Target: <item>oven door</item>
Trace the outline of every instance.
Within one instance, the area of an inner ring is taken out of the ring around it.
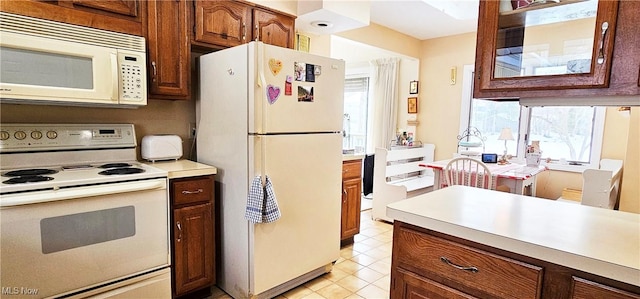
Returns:
[[[168,235],[168,195],[166,178],[116,183],[102,185],[4,195],[0,196],[0,253],[1,261],[0,279],[3,295],[18,295],[22,297],[39,298],[76,292],[169,266],[170,258]],[[33,202],[32,198],[47,198],[44,202]],[[110,192],[103,192],[105,186]]]

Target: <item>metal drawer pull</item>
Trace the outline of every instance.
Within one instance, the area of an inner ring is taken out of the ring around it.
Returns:
[[[455,264],[445,257],[440,257],[441,261],[455,268],[460,270],[469,271],[473,273],[478,273],[479,271],[477,267],[466,267]]]
[[[203,189],[197,189],[196,191],[192,191],[184,190],[183,189],[182,194],[195,194],[202,193],[203,191]]]
[[[604,54],[604,42],[607,31],[609,26],[608,22],[604,22],[601,27],[601,34],[600,47],[598,56],[597,61],[598,64],[603,64],[605,59]]]
[[[182,236],[182,230],[180,221],[176,221],[178,222],[176,223],[179,233],[178,237],[177,242],[181,242]]]
[[[154,82],[156,81],[157,71],[156,62],[154,61],[152,61],[153,74],[152,81]]]

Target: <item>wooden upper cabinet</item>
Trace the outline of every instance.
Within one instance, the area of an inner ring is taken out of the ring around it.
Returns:
[[[500,1],[481,1],[479,15],[476,75],[479,90],[513,90],[579,88],[607,87],[608,83],[615,32],[615,26],[618,1],[566,1],[545,6],[539,5],[500,11]],[[576,10],[577,17],[549,21],[544,18],[545,14],[555,14],[564,17],[572,10]]]
[[[295,19],[278,14],[258,9],[253,9],[253,20],[255,32],[254,35],[254,40],[258,40],[268,44],[288,48],[294,48],[294,20]]]
[[[193,6],[193,21],[192,44],[200,47],[216,49],[231,47],[246,43],[257,39],[267,44],[290,48],[294,48],[295,18],[291,16],[271,11],[251,3],[237,1],[219,0],[215,1],[195,0]]]
[[[480,1],[474,84],[474,98],[527,97],[592,96],[605,95],[634,95],[640,93],[637,84],[640,65],[640,53],[637,46],[640,39],[637,23],[632,16],[640,13],[640,4],[636,1],[601,0],[567,0],[557,3],[550,0],[546,3],[517,8],[501,6],[498,0]]]
[[[195,1],[195,32],[194,39],[195,41],[227,47],[236,46],[248,42],[251,38],[251,8],[242,4],[229,1]]]
[[[147,65],[150,98],[171,99],[188,99],[189,95],[190,69],[190,44],[189,40],[186,1],[175,1],[155,0],[147,2],[148,9],[147,22],[147,47],[148,54]]]
[[[1,1],[0,10],[7,12],[38,18],[111,31],[135,35],[142,36],[144,31],[146,4],[147,1],[133,0],[84,0],[62,1],[51,1],[22,0],[18,1]]]
[[[139,12],[138,13],[137,0],[73,0],[72,3],[76,6],[82,6],[96,9],[104,11],[132,17],[137,17]]]

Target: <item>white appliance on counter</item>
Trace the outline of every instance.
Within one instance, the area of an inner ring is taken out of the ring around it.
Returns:
[[[0,11],[0,102],[9,103],[26,103],[117,107],[118,106],[134,107],[147,105],[145,39],[141,37],[13,14]]]
[[[217,285],[235,298],[269,298],[332,270],[332,263],[339,258],[340,243],[342,144],[342,127],[344,80],[344,62],[256,42],[243,45],[200,56],[200,92],[198,102],[197,161],[216,166],[218,170],[216,178],[221,184],[221,271]],[[244,218],[250,184],[257,176],[268,177],[272,183],[282,217],[274,222],[253,224]]]
[[[45,298],[50,297],[83,298],[90,296],[101,298],[171,298],[171,287],[167,172],[141,163],[136,162],[136,139],[133,124],[0,124],[0,272],[1,298]]]

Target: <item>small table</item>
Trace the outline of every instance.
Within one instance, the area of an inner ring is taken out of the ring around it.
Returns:
[[[535,176],[543,171],[547,170],[547,166],[529,166],[522,164],[517,164],[513,163],[507,164],[498,164],[488,163],[486,164],[495,180],[497,179],[496,186],[507,186],[511,193],[525,195],[536,196],[536,181]],[[424,166],[433,169],[434,173],[434,190],[440,189],[447,186],[445,178],[442,172],[450,160],[441,160],[439,161],[425,163]],[[530,192],[525,192],[527,190]]]

